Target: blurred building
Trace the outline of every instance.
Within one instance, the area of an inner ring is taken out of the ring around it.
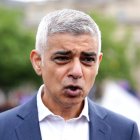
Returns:
[[[102,16],[106,16],[111,17],[111,16],[117,20],[120,26],[118,30],[117,37],[119,39],[123,38],[123,30],[125,26],[127,26],[131,27],[133,37],[129,40],[128,40],[130,45],[129,45],[127,50],[128,54],[130,54],[128,58],[133,64],[133,60],[138,49],[140,50],[140,22],[140,0],[132,0],[134,1],[128,0],[0,0],[0,5],[5,5],[11,7],[15,7],[19,8],[23,10],[25,14],[25,18],[23,23],[30,27],[36,27],[41,19],[45,14],[49,12],[57,9],[68,8],[72,8],[81,10],[85,11],[89,11],[93,10],[98,11],[104,15]],[[132,68],[134,79],[136,79],[137,86],[140,93],[140,86],[138,86],[140,83],[140,78],[139,73],[140,69],[140,65],[137,65],[133,68]]]
[[[139,57],[137,56],[140,56],[140,0],[132,0],[134,1],[128,0],[112,0],[112,2],[111,2],[105,6],[104,6],[102,10],[105,12],[102,12],[106,15],[110,16],[115,17],[118,22],[120,26],[118,32],[118,36],[116,37],[122,39],[124,34],[123,30],[125,26],[126,27],[130,28],[132,33],[132,37],[128,42],[129,45],[127,49],[122,55],[126,53],[127,51],[128,56],[128,60],[134,65],[132,66],[130,66],[130,68],[132,72],[132,76],[134,77],[135,81],[137,84],[136,86],[140,96],[140,68]],[[137,62],[135,61],[138,60]]]
[[[0,3],[6,5],[6,6],[15,7],[19,8],[23,10],[25,14],[25,17],[23,23],[30,27],[36,27],[41,19],[45,14],[49,12],[57,9],[68,8],[72,8],[85,11],[91,11],[93,10],[98,11],[104,15],[102,16],[106,16],[115,18],[119,24],[119,27],[117,33],[117,39],[122,39],[124,34],[124,27],[129,26],[132,30],[132,37],[129,41],[128,39],[130,45],[129,45],[127,50],[128,54],[128,59],[130,59],[130,62],[133,63],[136,56],[136,53],[140,52],[140,44],[140,15],[140,0],[132,0],[134,1],[128,0],[1,0]],[[140,93],[140,73],[139,75],[140,68],[140,64],[138,65],[133,66],[135,67],[131,67],[133,73],[132,74],[134,78],[136,81],[139,93]]]

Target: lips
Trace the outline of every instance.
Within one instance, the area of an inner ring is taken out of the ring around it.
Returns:
[[[65,89],[65,93],[67,96],[74,97],[79,96],[82,90],[83,89],[79,86],[75,85],[68,85],[70,86],[66,86]]]

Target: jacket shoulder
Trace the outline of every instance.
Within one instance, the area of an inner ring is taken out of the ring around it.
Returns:
[[[11,126],[15,126],[16,123],[16,126],[18,122],[24,119],[24,117],[30,114],[33,110],[37,110],[36,103],[36,99],[35,97],[37,96],[34,96],[31,100],[26,103],[13,108],[9,110],[5,111],[1,113],[0,114],[0,128],[4,127],[2,128],[4,128],[8,126],[10,127]]]
[[[111,111],[103,107],[96,104],[90,100],[89,101],[89,110],[90,118],[93,123],[93,126],[95,122],[94,122],[95,120],[99,122],[101,122],[103,123],[111,129],[111,133],[112,139],[119,139],[124,138],[123,140],[127,139],[136,140],[140,140],[138,129],[136,123],[134,121],[127,118],[121,115]]]

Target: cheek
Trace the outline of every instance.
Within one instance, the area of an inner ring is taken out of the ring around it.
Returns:
[[[46,80],[52,83],[53,84],[58,84],[62,83],[64,75],[65,75],[65,71],[62,69],[52,66],[47,68],[49,69],[47,70],[46,71]]]
[[[97,74],[97,68],[98,70],[97,66],[93,66],[93,67],[90,68],[92,69],[87,69],[85,72],[87,78],[91,81],[94,79],[95,79],[95,78]]]
[[[97,68],[93,68],[95,69],[91,69],[91,70],[86,72],[86,78],[87,88],[91,88],[93,86],[97,73]]]

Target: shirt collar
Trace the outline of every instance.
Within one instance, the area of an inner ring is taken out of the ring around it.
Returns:
[[[37,103],[38,113],[39,123],[41,121],[46,117],[50,115],[53,115],[53,113],[46,107],[42,101],[42,100],[41,96],[44,85],[41,85],[38,91],[37,96]]]
[[[90,121],[89,117],[88,108],[88,101],[87,96],[84,101],[85,103],[84,102],[84,107],[79,117],[83,117],[82,116],[86,117],[87,120]]]
[[[37,102],[38,114],[39,122],[45,119],[46,117],[50,115],[54,115],[44,104],[42,101],[41,96],[44,85],[41,85],[38,91],[37,96]],[[86,96],[85,101],[84,107],[81,113],[78,118],[80,118],[84,116],[89,122],[88,108],[88,101]]]

